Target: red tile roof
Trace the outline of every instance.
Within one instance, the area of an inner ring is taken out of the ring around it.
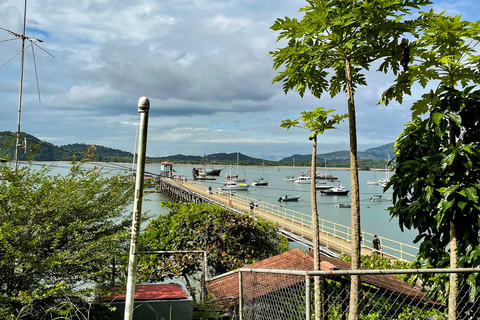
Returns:
[[[180,284],[174,283],[168,284],[152,284],[136,285],[135,290],[134,301],[146,300],[163,300],[182,299],[186,299],[187,295]],[[110,287],[104,289],[102,296],[102,301],[106,302],[117,301],[125,301],[126,297],[125,288],[123,287]]]
[[[294,270],[313,270],[313,258],[299,249],[294,249],[273,257],[245,266],[247,268],[277,269]],[[394,293],[411,299],[424,301],[425,294],[397,278],[391,275],[361,275],[361,282],[367,284],[372,285],[380,289]],[[255,273],[254,280],[256,284],[262,284],[262,286],[255,286],[257,291],[248,293],[251,296],[257,296],[267,294],[293,285],[304,281],[305,277],[263,273]],[[238,299],[239,284],[238,283],[238,275],[236,272],[221,276],[207,282],[207,291],[212,295],[214,299],[220,299],[231,298]],[[325,271],[336,270],[348,270],[352,268],[349,263],[333,258],[331,258],[321,255],[321,270]],[[262,288],[260,293],[258,288]]]

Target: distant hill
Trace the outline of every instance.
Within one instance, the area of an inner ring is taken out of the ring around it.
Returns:
[[[25,139],[27,144],[26,151],[19,149],[19,161],[25,161],[29,160],[36,161],[72,161],[73,159],[80,160],[86,153],[90,145],[77,143],[60,146],[56,146],[51,143],[41,140],[32,135],[25,133],[20,133],[22,144]],[[237,160],[237,152],[233,153],[220,153],[201,156],[176,154],[171,156],[163,157],[147,157],[146,161],[150,163],[156,163],[164,161],[171,161],[178,164],[186,163],[211,165],[209,164],[223,165],[236,164]],[[359,163],[359,167],[365,169],[373,167],[384,167],[388,156],[393,159],[393,142],[376,148],[372,148],[362,152],[358,152]],[[132,153],[116,149],[100,146],[95,147],[93,161],[112,162],[131,162],[133,158]],[[12,160],[14,156],[15,148],[15,140],[16,134],[9,131],[0,132],[0,158]],[[348,167],[349,157],[349,151],[338,151],[329,153],[316,155],[320,165],[326,159],[328,166]],[[291,165],[294,158],[296,166],[310,166],[311,154],[302,155],[296,154],[277,161],[265,161],[266,166]],[[250,157],[238,152],[239,165],[262,165],[263,159]]]
[[[387,158],[393,159],[394,155],[393,147],[394,143],[385,144],[379,147],[368,149],[364,151],[358,151],[358,159],[385,160],[389,159]],[[350,155],[350,151],[337,151],[329,153],[321,154],[317,154],[317,159],[322,162],[325,158],[329,162],[334,162],[349,161]],[[312,155],[310,154],[302,155],[296,154],[289,157],[284,158],[279,161],[288,162],[292,162],[294,158],[295,161],[300,160],[310,160]]]

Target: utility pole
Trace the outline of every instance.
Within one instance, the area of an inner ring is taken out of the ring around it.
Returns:
[[[140,126],[139,135],[138,158],[136,174],[135,193],[133,216],[132,222],[131,241],[129,256],[128,274],[127,281],[125,307],[124,320],[131,320],[133,316],[135,287],[138,256],[138,237],[140,229],[142,203],[145,167],[145,161],[147,140],[148,122],[148,116],[150,107],[149,100],[145,97],[141,97],[138,102],[138,113],[140,113]]]

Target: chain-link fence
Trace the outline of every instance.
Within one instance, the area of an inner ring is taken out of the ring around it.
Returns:
[[[458,273],[463,283],[456,298],[457,312],[456,319],[480,319],[480,290],[475,286],[480,269],[463,269],[449,270],[441,269],[419,270],[361,270],[321,271],[317,272],[242,268],[239,272],[239,286],[238,315],[240,320],[315,319],[315,312],[321,312],[319,319],[348,319],[350,294],[350,275],[359,275],[362,282],[358,307],[359,319],[448,319],[448,273]],[[321,310],[315,310],[313,301],[314,294],[313,289],[314,277],[321,277]]]

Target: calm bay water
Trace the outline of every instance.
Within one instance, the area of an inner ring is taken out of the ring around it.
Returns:
[[[310,190],[310,184],[297,184],[285,181],[284,177],[288,175],[298,176],[303,172],[307,172],[310,168],[272,167],[240,166],[237,172],[237,167],[229,167],[215,166],[215,168],[223,168],[221,175],[214,181],[197,181],[213,188],[217,188],[222,186],[225,175],[229,174],[231,169],[232,174],[247,178],[247,183],[251,183],[253,180],[263,178],[269,182],[269,186],[250,187],[248,191],[236,191],[249,197],[277,205],[281,205],[293,210],[307,214],[311,213]],[[383,193],[382,187],[375,185],[367,185],[367,180],[383,178],[387,174],[383,171],[359,171],[361,217],[361,230],[367,232],[404,243],[412,245],[417,232],[411,230],[401,231],[398,224],[398,219],[391,219],[385,208],[392,206],[392,202],[373,202],[369,200],[372,196],[380,194],[386,197],[391,197],[391,192]],[[335,203],[350,203],[350,194],[346,196],[325,196],[317,192],[317,203],[319,218],[347,226],[351,226],[351,208],[336,208]],[[317,172],[331,174],[338,177],[338,185],[343,185],[350,191],[350,170],[328,170],[318,169]],[[194,165],[174,165],[175,174],[186,175],[188,179],[193,179],[191,172]],[[278,198],[286,194],[300,197],[299,202],[278,202]],[[158,174],[160,166],[156,165],[148,165],[146,171]],[[157,194],[152,197],[152,202],[160,202],[166,200],[163,195]],[[159,214],[163,214],[160,209]],[[330,186],[332,183],[327,182]]]
[[[310,194],[310,184],[301,185],[285,181],[284,177],[288,175],[299,176],[302,172],[306,172],[310,169],[306,167],[299,168],[287,167],[264,167],[251,166],[229,167],[215,166],[215,168],[223,168],[220,176],[215,181],[203,181],[206,187],[218,188],[222,186],[225,175],[230,173],[247,178],[247,184],[256,179],[263,178],[269,182],[269,186],[250,187],[248,191],[238,191],[251,198],[277,205],[281,205],[293,210],[307,214],[311,213]],[[385,177],[385,172],[359,171],[361,218],[361,230],[374,234],[378,234],[380,238],[387,238],[408,244],[412,244],[417,232],[409,230],[401,231],[398,224],[398,219],[391,219],[386,209],[392,202],[373,202],[369,200],[373,195],[381,194],[385,197],[391,197],[391,192],[384,193],[379,185],[367,185],[368,180]],[[350,203],[350,194],[346,196],[324,196],[318,192],[317,201],[319,218],[347,226],[351,225],[350,208],[336,208],[335,203]],[[170,199],[162,194],[151,191],[144,198],[145,200],[142,205],[142,212],[150,218],[154,218],[167,213],[167,209],[161,207],[161,203]],[[350,191],[350,170],[329,170],[317,169],[321,173],[325,172],[338,177],[337,185],[343,185]],[[103,172],[111,171],[112,174],[133,168],[131,164],[103,164]],[[192,174],[193,165],[173,165],[176,175],[186,175],[188,179],[193,179]],[[52,173],[66,173],[71,165],[63,163],[45,163],[54,167]],[[278,198],[286,194],[300,197],[299,202],[278,202]],[[146,173],[158,174],[160,170],[160,165],[150,164],[145,169]],[[133,210],[133,201],[129,212]]]

